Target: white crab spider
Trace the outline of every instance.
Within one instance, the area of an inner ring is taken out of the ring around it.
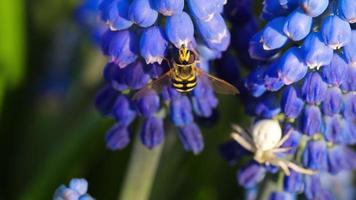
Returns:
[[[312,175],[316,173],[315,171],[301,167],[292,162],[282,159],[276,156],[275,153],[281,153],[286,152],[292,148],[287,148],[280,146],[288,139],[292,132],[291,131],[282,137],[282,132],[281,128],[277,120],[264,119],[259,121],[255,123],[252,129],[252,138],[244,129],[237,125],[233,125],[234,132],[231,134],[234,140],[235,140],[242,146],[247,150],[254,153],[254,158],[258,163],[263,164],[269,164],[279,166],[284,172],[289,177],[290,173],[289,167],[290,168],[297,172],[305,174]]]

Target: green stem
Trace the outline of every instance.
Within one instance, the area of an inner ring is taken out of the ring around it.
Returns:
[[[263,181],[260,186],[259,189],[258,194],[256,198],[256,200],[266,200],[268,199],[270,194],[273,192],[278,190],[278,187],[276,183],[272,178],[271,176],[267,176]]]
[[[152,150],[147,149],[140,141],[139,136],[137,136],[135,140],[133,149],[129,163],[126,175],[121,192],[118,199],[121,200],[145,200],[149,199],[150,193],[155,177],[157,170],[163,147],[163,144],[159,145],[159,146]]]

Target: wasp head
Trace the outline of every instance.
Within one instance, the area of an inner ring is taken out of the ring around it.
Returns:
[[[190,52],[187,47],[184,44],[180,47],[179,52],[179,58],[180,62],[188,62],[190,58]]]

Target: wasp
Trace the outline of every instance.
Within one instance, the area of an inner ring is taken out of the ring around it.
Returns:
[[[169,71],[162,75],[157,79],[152,81],[145,86],[134,95],[134,99],[138,98],[144,94],[151,89],[158,91],[162,90],[163,86],[171,85],[174,89],[181,93],[187,93],[191,91],[196,87],[197,83],[197,77],[202,76],[207,77],[211,82],[212,85],[215,92],[223,94],[229,94],[233,95],[239,93],[236,87],[235,87],[229,83],[210,74],[197,67],[198,62],[199,64],[198,54],[194,51],[188,49],[186,45],[182,44],[178,51],[173,57],[171,61],[173,68],[168,60],[167,61],[170,67]]]

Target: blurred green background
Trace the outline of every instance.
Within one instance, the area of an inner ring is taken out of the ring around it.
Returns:
[[[1,138],[0,199],[41,200],[51,199],[54,191],[60,184],[67,184],[72,177],[85,177],[89,182],[89,192],[94,198],[108,200],[117,199],[126,173],[133,144],[124,150],[113,152],[106,149],[104,142],[105,131],[112,125],[113,121],[100,116],[93,106],[95,92],[102,82],[102,70],[105,60],[98,48],[91,40],[87,32],[75,21],[73,13],[77,5],[82,3],[78,0],[2,0],[0,8],[0,130]],[[215,124],[201,123],[205,141],[205,151],[196,156],[191,153],[184,152],[175,132],[167,133],[164,149],[159,163],[150,198],[155,200],[172,199],[193,199],[197,200],[224,199],[241,199],[242,193],[236,182],[236,167],[230,167],[219,155],[217,149],[220,144],[228,139],[230,123],[239,121],[238,116],[242,113],[238,100],[232,97],[219,97],[220,103],[218,118]]]

